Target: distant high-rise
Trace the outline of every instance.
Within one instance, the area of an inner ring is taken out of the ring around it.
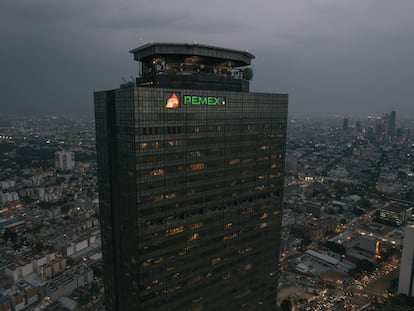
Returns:
[[[404,238],[402,253],[401,265],[400,269],[398,289],[398,293],[407,295],[408,296],[414,297],[414,225],[407,226],[405,231]]]
[[[395,136],[396,134],[396,111],[391,111],[389,119],[389,123],[388,134],[390,136]]]
[[[142,76],[134,82],[123,85],[118,89],[95,93],[95,106],[102,241],[106,308],[112,310],[274,310],[276,304],[283,189],[288,95],[284,94],[249,93],[249,87],[252,71],[249,66],[254,56],[247,52],[196,44],[175,44],[151,43],[131,51],[135,60],[140,61]]]
[[[344,131],[348,130],[349,126],[349,120],[348,118],[344,118],[343,121],[343,129]]]
[[[355,124],[356,132],[359,133],[361,132],[361,122],[360,121],[356,121]]]
[[[74,152],[66,151],[57,151],[59,152],[55,152],[55,168],[59,170],[70,170],[74,168],[75,164],[75,159]]]

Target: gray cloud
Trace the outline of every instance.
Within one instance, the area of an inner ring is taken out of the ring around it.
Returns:
[[[414,46],[414,22],[412,18],[414,2],[410,0],[387,1],[383,0],[345,1],[317,0],[269,0],[228,2],[213,0],[207,2],[184,0],[170,2],[158,0],[148,1],[125,0],[116,2],[107,0],[2,0],[0,4],[0,65],[2,69],[0,101],[1,110],[5,112],[92,112],[92,91],[117,87],[124,77],[137,74],[139,68],[127,51],[149,41],[186,42],[197,42],[251,51],[257,57],[253,64],[255,75],[252,85],[252,91],[285,92],[290,93],[290,112],[333,114],[380,113],[396,110],[402,115],[414,115],[414,106],[411,98]]]

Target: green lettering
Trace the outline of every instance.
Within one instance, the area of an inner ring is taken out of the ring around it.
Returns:
[[[183,96],[183,102],[186,106],[186,104],[197,105],[208,105],[213,106],[224,105],[225,103],[224,99],[220,97],[210,96],[202,96],[187,95]]]
[[[185,105],[189,103],[191,103],[191,96],[184,96],[184,103]]]
[[[208,100],[208,104],[211,105],[219,105],[220,97],[209,97]]]
[[[191,101],[193,105],[199,105],[200,103],[199,101],[200,97],[196,96],[192,96],[192,97]]]

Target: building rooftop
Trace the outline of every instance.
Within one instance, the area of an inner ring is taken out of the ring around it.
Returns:
[[[237,50],[194,43],[158,43],[149,43],[134,49],[128,52],[134,55],[134,60],[141,61],[145,61],[145,59],[150,58],[156,55],[171,55],[175,56],[179,55],[188,56],[196,56],[208,58],[213,58],[222,60],[226,60],[234,62],[236,66],[246,66],[251,64],[251,60],[256,57],[249,52]]]
[[[384,211],[385,210],[397,213],[401,213],[413,208],[407,205],[395,204],[389,204],[384,207]]]
[[[140,47],[131,50],[130,53],[134,55],[134,59],[140,62],[140,77],[136,79],[136,86],[190,89],[217,90],[228,91],[238,91],[249,92],[249,82],[253,76],[253,72],[249,65],[254,57],[250,52],[193,43],[149,43]],[[124,86],[131,86],[127,82]]]

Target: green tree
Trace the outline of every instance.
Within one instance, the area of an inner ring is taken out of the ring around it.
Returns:
[[[281,306],[281,310],[284,311],[291,311],[292,309],[292,302],[289,300],[286,299],[282,301]]]
[[[6,243],[9,239],[13,244],[16,244],[17,240],[17,233],[14,231],[13,231],[8,228],[6,228],[3,234],[3,238]]]

